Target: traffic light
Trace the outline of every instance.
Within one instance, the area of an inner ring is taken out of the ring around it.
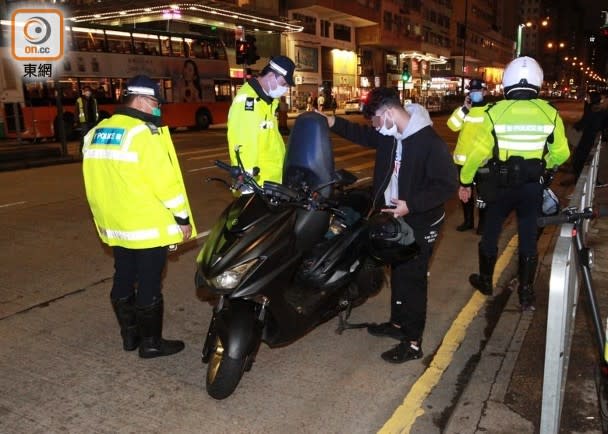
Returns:
[[[608,11],[602,11],[602,13],[601,13],[604,20],[604,23],[601,28],[600,26],[600,31],[604,37],[608,37]]]
[[[411,74],[409,70],[409,66],[408,64],[404,62],[403,64],[402,77],[402,81],[407,82],[409,82],[411,79]]]
[[[251,65],[255,64],[260,57],[257,53],[256,41],[255,37],[251,35],[247,35],[246,38],[248,44],[247,53],[247,64]]]
[[[247,63],[247,60],[249,48],[249,43],[246,41],[241,40],[237,40],[236,43],[235,47],[236,57],[236,63],[239,64],[243,64]]]

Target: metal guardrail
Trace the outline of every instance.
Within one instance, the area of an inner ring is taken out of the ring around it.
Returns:
[[[579,297],[580,282],[575,249],[572,242],[572,233],[573,225],[568,223],[561,226],[559,236],[554,247],[549,286],[545,358],[542,398],[540,429],[541,434],[558,433],[559,429],[571,347],[577,305]],[[592,161],[583,171],[576,185],[569,206],[577,206],[581,210],[592,205],[599,163],[601,135],[595,148]],[[589,226],[589,220],[585,220],[584,225],[584,238],[586,238]]]

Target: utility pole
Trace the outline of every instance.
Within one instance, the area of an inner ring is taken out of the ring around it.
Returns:
[[[464,23],[462,31],[463,43],[462,66],[461,94],[464,95],[466,66],[466,45],[467,35],[468,13],[468,0],[465,0],[465,4]]]

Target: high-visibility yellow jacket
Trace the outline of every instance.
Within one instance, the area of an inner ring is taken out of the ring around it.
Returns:
[[[107,245],[136,249],[157,247],[180,243],[183,239],[178,223],[192,225],[193,238],[196,232],[183,179],[174,147],[167,127],[158,128],[138,118],[123,114],[119,112],[101,122],[85,136],[83,151],[83,171],[86,194],[100,238]]]
[[[464,165],[478,127],[483,123],[484,116],[483,114],[488,105],[474,106],[469,109],[463,106],[454,110],[447,122],[447,126],[454,132],[460,131],[453,155],[454,163],[460,166]]]
[[[229,152],[232,166],[237,164],[235,149],[238,145],[241,159],[245,168],[249,173],[255,167],[259,167],[260,171],[257,181],[262,185],[265,179],[280,183],[282,179],[283,164],[285,153],[285,144],[279,131],[276,113],[279,101],[268,96],[263,92],[257,80],[253,79],[241,87],[234,99],[229,111],[227,127]]]
[[[492,105],[485,111],[483,123],[477,130],[465,162],[460,173],[460,179],[462,184],[466,185],[471,184],[478,168],[484,166],[493,155],[493,150],[495,142],[494,135],[498,146],[498,157],[500,161],[505,161],[512,156],[520,156],[526,159],[542,159],[546,144],[548,152],[544,156],[547,169],[552,169],[566,161],[570,153],[563,123],[557,109],[544,100],[538,99],[530,100],[504,100]]]
[[[83,97],[78,97],[76,101],[76,106],[78,111],[79,123],[87,123],[86,115],[86,111],[85,102]],[[96,122],[99,118],[98,108],[97,101],[94,97],[90,97],[94,106],[95,118],[92,122]]]

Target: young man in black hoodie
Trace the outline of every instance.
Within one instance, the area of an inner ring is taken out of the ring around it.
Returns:
[[[392,88],[376,88],[369,95],[363,114],[373,122],[371,127],[350,122],[340,117],[328,116],[328,124],[333,132],[355,143],[377,149],[374,173],[373,207],[400,219],[404,219],[414,230],[415,239],[420,248],[418,256],[406,262],[391,263],[391,321],[379,324],[371,324],[368,328],[369,333],[376,336],[387,336],[400,340],[398,345],[382,354],[383,359],[392,363],[400,363],[423,357],[421,343],[425,326],[427,302],[427,274],[434,244],[445,216],[444,203],[453,197],[458,188],[457,171],[447,145],[432,128],[432,122],[426,109],[417,104],[408,105],[405,110],[401,104],[398,93]]]

